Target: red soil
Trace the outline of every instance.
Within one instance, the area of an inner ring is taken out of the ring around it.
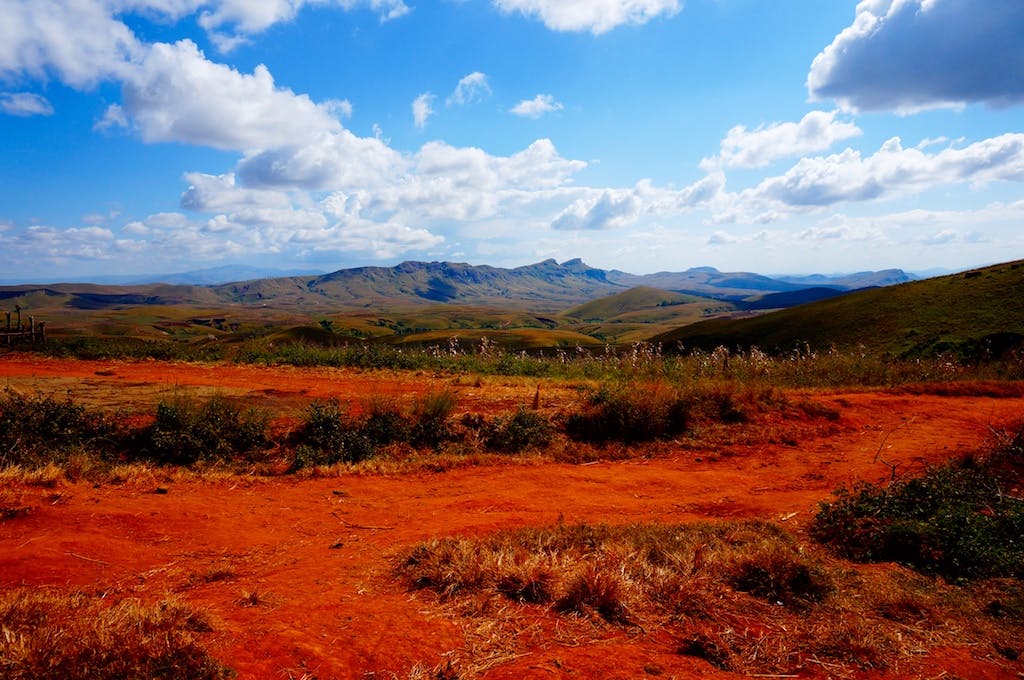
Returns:
[[[390,575],[390,558],[412,543],[443,535],[477,535],[504,528],[564,522],[669,522],[742,517],[782,520],[799,529],[837,486],[860,479],[876,481],[891,473],[878,457],[902,471],[981,447],[992,428],[1024,417],[1023,399],[866,392],[815,393],[814,400],[840,409],[839,426],[824,434],[819,423],[797,423],[797,444],[754,443],[721,450],[669,447],[655,458],[577,465],[545,463],[455,469],[446,472],[301,480],[286,477],[261,480],[239,477],[220,481],[160,482],[168,493],[154,493],[155,484],[98,485],[79,483],[23,490],[34,510],[26,516],[0,522],[0,589],[21,585],[73,587],[107,595],[155,601],[172,593],[213,615],[215,631],[205,640],[215,656],[247,678],[405,677],[414,664],[436,665],[447,651],[465,647],[464,631],[425,600],[410,595]],[[0,358],[0,377],[16,389],[72,387],[119,406],[143,401],[169,386],[213,387],[253,398],[270,395],[282,404],[298,405],[313,397],[361,398],[369,394],[403,394],[451,385],[451,378],[395,373],[40,359],[32,357]],[[643,677],[657,670],[666,678],[732,677],[697,659],[676,655],[669,641],[610,634],[601,642],[572,648],[547,640],[525,650],[529,655],[497,664],[486,678]],[[984,650],[957,648],[933,653],[925,662],[929,677],[947,674],[968,678],[1017,677],[1024,665],[995,665]],[[460,408],[502,413],[532,399],[535,384],[514,380],[505,385],[457,386]],[[262,604],[251,608],[238,605],[243,591],[258,591]],[[557,399],[560,388],[544,386],[545,399]]]

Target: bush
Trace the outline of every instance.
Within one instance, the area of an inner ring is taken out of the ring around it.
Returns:
[[[453,438],[454,434],[451,425],[450,418],[456,404],[455,394],[449,390],[429,393],[415,400],[413,414],[415,422],[413,426],[411,440],[414,445],[437,448],[440,444]]]
[[[157,405],[155,421],[148,431],[144,448],[150,457],[162,464],[190,465],[200,461],[223,461],[249,453],[267,444],[268,415],[256,409],[242,410],[222,396],[215,396],[202,403],[188,397],[181,396]]]
[[[297,436],[296,452],[292,470],[315,465],[328,465],[340,462],[355,463],[372,457],[380,448],[399,443],[422,447],[436,447],[454,436],[449,418],[455,404],[455,396],[448,390],[436,393],[431,393],[417,399],[408,413],[402,410],[395,401],[387,399],[373,399],[366,406],[366,414],[362,417],[350,415],[337,399],[312,403],[307,409],[303,424]]]
[[[811,528],[814,537],[849,558],[864,561],[898,561],[922,571],[959,579],[1005,576],[1024,577],[1024,504],[1003,493],[1009,477],[1015,478],[1024,462],[1018,437],[985,458],[970,458],[929,470],[918,478],[894,481],[884,486],[862,483],[851,489],[838,489],[834,502],[822,504]]]
[[[613,440],[628,443],[636,443],[680,435],[686,431],[690,422],[690,404],[675,391],[659,385],[632,385],[612,387],[606,386],[589,396],[587,408],[583,412],[570,414],[566,422],[566,432],[572,438],[579,441],[600,442]]]
[[[69,452],[86,447],[108,452],[115,448],[120,433],[113,421],[102,414],[90,411],[70,399],[58,400],[51,395],[37,393],[31,396],[25,396],[7,389],[0,400],[0,467],[21,465],[33,467],[64,460]]]
[[[497,418],[490,423],[482,422],[481,434],[485,448],[503,453],[517,453],[530,448],[543,448],[550,444],[554,435],[554,428],[548,419],[542,415],[521,407],[514,415],[507,419]]]

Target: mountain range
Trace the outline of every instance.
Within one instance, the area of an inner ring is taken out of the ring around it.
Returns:
[[[775,278],[747,272],[722,272],[709,266],[682,271],[640,275],[591,267],[578,258],[561,263],[552,259],[511,269],[451,262],[405,262],[392,267],[362,267],[338,270],[332,273],[250,278],[228,283],[196,285],[186,281],[216,280],[229,273],[246,274],[254,271],[234,268],[196,271],[158,284],[110,285],[65,283],[48,285],[28,284],[0,287],[0,297],[24,306],[32,300],[63,304],[79,310],[131,305],[249,305],[310,310],[360,310],[408,305],[443,304],[518,306],[541,313],[554,312],[640,286],[750,305],[751,309],[790,305],[859,288],[890,285],[911,280],[910,276],[898,269],[832,277],[817,275],[803,279]]]

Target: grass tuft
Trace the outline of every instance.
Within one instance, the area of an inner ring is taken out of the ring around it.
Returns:
[[[8,680],[36,680],[46,678],[66,680],[112,680],[125,678],[218,680],[231,677],[233,673],[210,656],[199,643],[201,635],[212,630],[209,620],[196,610],[172,601],[165,601],[155,606],[146,606],[135,600],[124,600],[112,605],[79,593],[68,594],[49,590],[14,589],[0,592],[0,675]]]

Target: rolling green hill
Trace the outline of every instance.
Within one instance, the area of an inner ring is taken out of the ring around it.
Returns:
[[[678,305],[698,301],[702,298],[639,285],[624,292],[601,298],[570,309],[563,312],[563,316],[570,317],[586,321],[607,321],[627,313]]]
[[[698,323],[655,336],[652,340],[668,345],[682,343],[683,347],[709,349],[720,345],[746,348],[756,346],[767,351],[788,351],[805,342],[818,351],[834,347],[847,350],[862,347],[868,351],[906,357],[929,356],[949,351],[968,358],[1000,353],[1024,344],[1024,307],[1019,303],[1024,297],[1024,260],[943,277],[856,292],[847,295],[747,319],[717,319]]]

